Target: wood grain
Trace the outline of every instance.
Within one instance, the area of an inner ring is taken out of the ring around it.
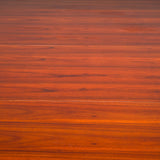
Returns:
[[[87,159],[98,159],[96,158],[105,159],[124,159],[127,155],[128,159],[152,159],[158,159],[160,148],[159,149],[160,139],[159,135],[160,131],[160,118],[159,116],[160,112],[159,103],[141,103],[143,104],[135,103],[127,103],[123,102],[119,103],[111,102],[106,103],[106,102],[101,103],[85,102],[43,102],[39,103],[35,102],[4,102],[6,101],[2,102],[1,101],[0,116],[1,125],[0,123],[0,144],[1,142],[0,150],[4,155],[8,154],[10,156],[19,153],[18,157],[24,155],[27,157],[33,156],[37,157],[42,155],[46,159],[50,158],[65,159],[83,159],[83,155]]]
[[[59,1],[55,0],[6,0],[0,2],[0,119],[0,160],[47,160],[51,159],[56,160],[159,160],[160,154],[160,9],[160,1],[154,0],[111,0],[63,0]]]
[[[0,92],[0,99],[44,99],[48,100],[57,99],[92,100],[119,100],[150,101],[160,101],[160,77],[158,73],[160,72],[160,54],[159,56],[160,46],[114,46],[58,46],[11,46],[1,45],[0,66],[0,71],[2,75],[0,86],[2,89]]]

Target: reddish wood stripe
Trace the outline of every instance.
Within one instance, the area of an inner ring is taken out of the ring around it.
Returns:
[[[1,89],[0,94],[0,99],[75,99],[82,100],[86,99],[99,100],[120,100],[155,101],[159,101],[160,95],[160,76],[156,73],[160,72],[159,54],[160,48],[151,46],[83,46],[7,46],[1,45],[0,66],[0,71],[2,75],[0,85]]]
[[[47,157],[60,158],[72,159],[76,158],[81,159],[84,154],[90,159],[92,159],[94,155],[103,159],[110,158],[123,159],[127,155],[129,159],[140,159],[144,158],[148,160],[149,158],[156,159],[159,155],[160,124],[159,111],[160,113],[159,103],[154,103],[150,104],[144,103],[88,103],[76,103],[78,102],[71,103],[31,102],[1,102],[0,113],[0,152],[2,156],[18,154],[15,159],[17,159],[23,155],[32,157],[33,156],[39,156],[47,159]]]

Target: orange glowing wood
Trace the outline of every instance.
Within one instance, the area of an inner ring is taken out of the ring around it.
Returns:
[[[125,0],[63,0],[59,1],[55,0],[29,0],[25,1],[13,0],[0,1],[0,119],[0,160],[105,160],[159,160],[160,154],[160,35],[160,1],[137,0],[133,1]]]

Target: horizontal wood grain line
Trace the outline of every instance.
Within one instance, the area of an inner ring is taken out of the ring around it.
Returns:
[[[41,57],[39,56],[48,58],[47,57],[47,56],[52,57],[61,57],[65,55],[67,56],[74,57],[78,56],[87,57],[92,57],[91,54],[94,57],[104,57],[104,55],[111,57],[114,57],[115,55],[119,57],[140,57],[159,57],[160,48],[159,45],[119,45],[113,44],[109,45],[103,44],[77,44],[27,44],[0,44],[0,52],[1,50],[0,56],[3,57],[7,57],[5,56],[12,57],[24,56]]]
[[[116,123],[121,123],[123,126],[129,123],[138,124],[151,125],[160,123],[159,113],[160,113],[159,103],[153,102],[149,102],[123,101],[99,101],[71,100],[58,100],[60,101],[52,100],[4,100],[0,100],[0,117],[1,125],[7,124],[8,122],[13,123],[21,124],[30,122],[34,123],[38,122],[45,125],[46,124],[67,123],[92,124],[97,123],[95,124]]]
[[[159,19],[160,18],[159,13],[160,15],[159,10],[155,10],[154,12],[150,12],[150,10],[146,10],[146,12],[140,12],[143,10],[138,11],[137,14],[133,14],[136,13],[136,10],[134,10],[130,12],[126,11],[124,14],[122,10],[117,12],[117,10],[114,14],[114,10],[112,15],[112,11],[107,15],[108,14],[104,12],[107,10],[103,10],[102,12],[90,12],[83,10],[81,10],[81,12],[77,14],[76,10],[73,10],[70,14],[68,11],[64,12],[57,13],[56,11],[52,12],[45,11],[37,12],[31,12],[30,10],[25,12],[27,12],[28,13],[20,12],[12,11],[15,13],[11,15],[7,13],[3,15],[3,14],[0,15],[0,19],[3,18],[7,18],[7,16],[10,20],[16,17],[17,18],[23,18],[25,19],[27,17],[35,18],[35,19],[39,17],[44,18],[52,18],[53,16],[59,18],[63,18],[61,17],[68,18],[83,18],[87,17],[88,19],[96,17],[94,18],[118,18],[119,20],[119,21],[124,18],[130,18],[129,22],[132,21],[132,18],[135,19],[133,18],[137,19],[137,22],[141,22],[139,21],[144,18],[144,20],[147,19],[153,19],[153,22],[155,18]],[[121,19],[119,18],[120,16],[121,14]],[[124,23],[128,23],[126,22],[124,22]],[[157,22],[158,24],[160,23],[158,22]],[[44,14],[42,13],[44,12]],[[121,12],[122,11],[122,14]],[[95,13],[97,14],[94,14]],[[118,20],[117,21],[118,23]],[[145,24],[145,21],[144,22]]]
[[[51,100],[43,99],[4,99],[6,100],[0,99],[0,103],[5,102],[43,102],[56,103],[63,102],[61,103],[68,102],[66,103],[70,102],[81,103],[87,103],[85,102],[90,103],[135,103],[142,104],[140,103],[147,104],[159,104],[160,102],[156,101],[125,101],[121,100],[117,101],[116,100],[112,101],[108,100],[70,100],[72,99],[68,100],[53,100],[49,99]]]
[[[67,155],[79,153],[82,154],[92,154],[92,156],[98,155],[100,154],[104,156],[108,155],[112,155],[116,153],[117,154],[121,155],[122,154],[126,155],[128,154],[133,155],[131,154],[136,154],[144,156],[145,155],[150,157],[152,155],[154,158],[154,155],[158,157],[160,155],[159,152],[160,151],[152,151],[149,153],[146,152],[148,151],[137,151],[133,150],[121,151],[117,149],[118,150],[112,150],[110,149],[103,151],[103,148],[98,148],[102,150],[102,151],[93,152],[97,149],[94,150],[94,149],[90,151],[86,150],[85,151],[83,150],[76,151],[72,150],[68,150],[63,148],[58,148],[59,147],[55,148],[55,149],[51,151],[43,150],[22,150],[22,149],[20,150],[16,149],[18,150],[11,149],[13,150],[2,150],[4,149],[0,150],[1,155],[2,154],[8,153],[12,153],[12,152],[20,154],[25,153],[29,153],[34,154],[37,153],[41,155],[42,157],[46,155],[43,155],[44,153],[49,154],[57,153],[64,154],[69,154]],[[84,149],[86,149],[85,147]],[[33,156],[35,155],[31,155]]]
[[[123,127],[127,125],[131,125],[133,127],[134,125],[143,127],[141,126],[145,125],[150,126],[150,127],[154,125],[158,125],[159,128],[160,126],[160,120],[154,120],[150,121],[142,120],[103,120],[95,119],[97,120],[85,119],[76,119],[70,118],[72,119],[59,119],[45,120],[47,122],[40,122],[43,120],[23,120],[21,119],[17,121],[18,120],[0,120],[0,126],[9,125],[25,125],[27,129],[28,128],[27,125],[44,125],[49,126],[60,125],[75,125],[79,126],[86,125],[106,125],[104,124],[111,125],[117,124]],[[74,119],[74,124],[73,122]],[[157,116],[156,114],[155,116]],[[34,128],[36,128],[35,126]]]
[[[82,100],[80,99],[87,100],[102,100],[120,101],[118,100],[127,101],[147,101],[158,101],[159,103],[159,99],[160,93],[159,95],[160,86],[158,85],[151,84],[146,86],[141,83],[133,84],[119,84],[117,81],[117,84],[113,83],[103,85],[105,84],[101,83],[99,84],[93,83],[95,84],[85,83],[58,83],[54,82],[48,83],[36,83],[38,82],[31,83],[25,82],[27,83],[0,83],[1,90],[0,91],[0,98],[1,100],[20,99],[32,99],[59,100],[63,99],[64,100]]]
[[[99,1],[99,3],[98,3],[94,1],[94,3],[88,2],[90,1],[84,2],[76,1],[68,3],[68,1],[66,4],[66,1],[54,2],[56,1],[51,1],[47,3],[41,1],[35,2],[37,1],[22,2],[18,1],[18,2],[9,1],[3,2],[0,3],[2,7],[6,9],[10,8],[15,9],[13,8],[18,8],[19,10],[24,8],[25,9],[27,8],[32,9],[49,9],[47,10],[56,9],[74,9],[78,10],[82,9],[93,10],[100,10],[108,9],[112,10],[116,9],[121,10],[134,10],[132,9],[139,10],[154,10],[152,9],[158,10],[159,4],[160,6],[159,1],[151,1],[146,3],[146,1],[124,1],[123,2],[119,1],[114,1],[111,3],[110,1],[106,1],[102,0],[104,1]]]
[[[29,158],[29,160],[48,160],[52,159],[57,160],[57,158],[61,158],[61,160],[71,159],[75,160],[76,159],[78,160],[83,159],[85,153],[85,157],[90,160],[97,160],[97,158],[100,160],[115,160],[115,158],[118,160],[126,160],[130,159],[131,160],[135,160],[135,157],[137,160],[141,160],[143,158],[145,158],[147,160],[153,159],[154,160],[159,160],[159,153],[157,152],[150,152],[150,153],[143,151],[117,151],[113,151],[109,150],[104,152],[106,153],[88,153],[84,152],[84,154],[81,152],[71,152],[59,151],[58,149],[56,154],[53,152],[42,151],[38,150],[34,152],[32,152],[29,150],[19,151],[21,150],[6,150],[4,153],[4,150],[1,150],[0,154],[3,159],[12,160],[13,158],[16,160],[20,160],[25,157],[25,158]]]
[[[117,24],[118,26],[127,25],[135,25],[143,27],[141,26],[146,26],[150,24],[152,26],[156,26],[154,25],[160,24],[159,20],[160,18],[160,16],[153,15],[153,17],[144,17],[147,13],[142,16],[140,12],[139,15],[139,17],[133,15],[123,16],[120,18],[115,16],[115,17],[104,16],[101,14],[99,14],[99,16],[95,14],[95,16],[91,14],[88,13],[88,15],[76,15],[76,11],[74,15],[61,15],[60,13],[56,15],[51,16],[39,16],[41,15],[33,16],[29,15],[23,16],[4,16],[0,15],[0,24],[6,24],[11,24],[17,26],[24,24],[26,24],[27,26],[23,26],[26,28],[28,27],[27,22],[29,25],[38,25],[47,27],[49,27],[44,25],[54,25],[55,23],[56,27],[59,23],[59,25],[66,24],[66,26],[70,24],[72,24],[75,26],[79,24],[85,24],[90,26],[94,24],[99,25],[106,24],[106,26],[114,25],[112,24]],[[67,11],[66,14],[68,13]],[[143,24],[142,22],[143,20]]]
[[[7,44],[0,44],[0,47],[3,47],[7,49],[6,47],[13,47],[15,49],[14,47],[37,47],[37,48],[42,46],[45,47],[51,47],[49,46],[54,47],[54,46],[57,47],[79,47],[80,50],[82,48],[80,47],[87,49],[88,47],[92,47],[97,49],[110,49],[120,51],[123,49],[126,50],[128,49],[130,51],[134,50],[153,49],[159,49],[160,51],[160,47],[159,46],[149,45],[148,46],[144,45],[138,46],[140,45],[118,45],[110,44],[112,45],[100,44],[76,44],[78,45],[74,44],[68,44],[70,45],[62,44],[19,44],[21,43],[17,44],[9,44],[5,43]],[[51,48],[49,49],[54,49],[52,48]],[[13,49],[12,51],[14,51]]]
[[[130,18],[124,18],[121,20],[117,19],[119,18],[114,18],[110,20],[109,18],[93,18],[93,20],[90,18],[86,19],[82,18],[77,19],[80,20],[76,22],[77,18],[66,18],[66,20],[62,19],[65,17],[61,18],[58,18],[54,19],[51,17],[50,19],[38,17],[33,19],[31,18],[26,19],[22,17],[21,19],[16,18],[12,17],[14,18],[0,18],[1,29],[1,33],[3,33],[2,30],[6,31],[8,28],[8,32],[15,30],[16,33],[22,31],[39,31],[43,32],[43,31],[47,32],[51,31],[50,33],[58,32],[62,31],[73,30],[73,34],[75,29],[79,30],[91,32],[101,30],[104,32],[115,31],[115,33],[119,30],[125,31],[129,33],[137,33],[135,32],[142,33],[148,32],[146,31],[153,33],[157,31],[157,33],[160,25],[159,20],[160,18],[151,18],[151,20],[147,19],[148,20],[142,19],[144,18],[138,20],[135,18],[136,19]],[[140,21],[144,21],[143,23]]]
[[[159,35],[160,37],[160,33],[157,33],[160,31],[153,33],[152,32],[146,33],[138,33],[140,32],[134,33],[126,33],[122,31],[118,31],[118,33],[110,33],[114,31],[113,30],[112,28],[111,32],[107,33],[103,32],[93,33],[94,32],[88,33],[87,32],[87,31],[77,33],[78,31],[78,30],[73,31],[73,33],[68,33],[68,31],[65,33],[64,33],[60,31],[60,33],[52,33],[52,35],[49,31],[48,33],[44,31],[43,33],[35,32],[34,31],[30,32],[26,31],[27,32],[23,31],[18,31],[18,33],[14,32],[15,31],[7,32],[9,31],[1,33],[0,33],[2,36],[6,34],[6,33],[12,35],[17,35],[17,37],[23,33],[23,37],[24,36],[28,35],[26,36],[32,35],[36,36],[40,34],[44,36],[63,36],[61,35],[68,36],[95,36],[116,36],[114,35],[119,36],[131,36],[132,39],[132,36],[155,36],[153,37],[158,38]],[[115,30],[114,32],[116,32]],[[135,45],[134,43],[133,45]]]
[[[96,45],[100,44],[107,45],[113,45],[111,44],[118,45],[137,45],[139,46],[144,45],[149,46],[147,45],[159,46],[160,42],[160,37],[152,35],[148,36],[149,35],[131,35],[133,36],[127,35],[107,35],[109,36],[103,35],[59,35],[54,36],[52,35],[44,35],[42,34],[34,36],[32,35],[18,35],[14,36],[9,34],[4,36],[3,35],[3,39],[1,36],[0,43],[3,44],[61,44],[70,45],[74,44],[79,45],[79,44],[84,45]]]
[[[159,64],[159,57],[158,53],[153,54],[153,58],[148,54],[144,55],[146,54],[137,55],[137,58],[134,54],[130,56],[124,53],[123,54],[111,53],[113,52],[110,53],[100,53],[99,55],[93,54],[93,57],[90,58],[90,54],[85,53],[87,54],[82,53],[72,54],[70,53],[67,58],[67,53],[62,54],[56,57],[56,54],[44,56],[41,54],[37,55],[36,53],[31,54],[28,56],[25,54],[19,55],[15,56],[10,54],[10,55],[6,53],[6,56],[0,56],[1,58],[0,66],[5,66],[7,67],[1,69],[1,71],[11,71],[15,70],[16,71],[20,71],[24,68],[24,73],[29,73],[36,72],[36,70],[42,69],[42,71],[48,71],[45,73],[52,73],[53,78],[56,74],[58,78],[58,74],[60,78],[61,73],[56,73],[52,72],[53,71],[60,70],[79,70],[84,68],[88,68],[89,71],[93,69],[95,69],[95,74],[91,74],[94,72],[86,73],[80,73],[79,76],[96,76],[96,71],[101,68],[101,69],[105,68],[106,70],[110,68],[112,68],[114,74],[115,72],[114,68],[116,68],[120,71],[120,68],[133,69],[139,68],[139,69],[143,68],[145,70],[139,70],[143,72],[147,70],[148,70],[148,74],[145,76],[147,77],[150,73],[148,69],[152,70],[153,69],[158,70],[160,65]],[[105,76],[108,74],[98,74],[97,72],[97,76]],[[66,78],[69,71],[66,71],[66,73],[64,73],[64,78],[66,74]],[[70,73],[70,75],[77,75],[78,73],[77,74],[73,72],[74,73]],[[27,72],[27,69],[33,69],[31,70]],[[125,70],[121,70],[121,72],[127,71]],[[20,66],[23,68],[18,68],[18,66]],[[115,59],[114,56],[118,56]],[[11,56],[9,57],[7,59],[7,56]],[[23,58],[27,60],[22,60]],[[121,61],[118,61],[118,57],[119,59]],[[55,70],[50,70],[48,69],[53,69]],[[96,64],[96,60],[97,58],[97,62]],[[110,55],[113,54],[115,55]],[[78,60],[79,57],[79,62]],[[10,67],[12,66],[13,68]],[[102,72],[101,70],[100,73]],[[138,70],[137,73],[139,72]],[[158,74],[157,77],[158,79]]]

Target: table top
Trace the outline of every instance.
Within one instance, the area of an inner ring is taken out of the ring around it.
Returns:
[[[0,119],[0,160],[111,160],[159,160],[160,156],[160,1],[156,0],[63,0],[60,1],[56,0],[6,0],[0,2]]]

